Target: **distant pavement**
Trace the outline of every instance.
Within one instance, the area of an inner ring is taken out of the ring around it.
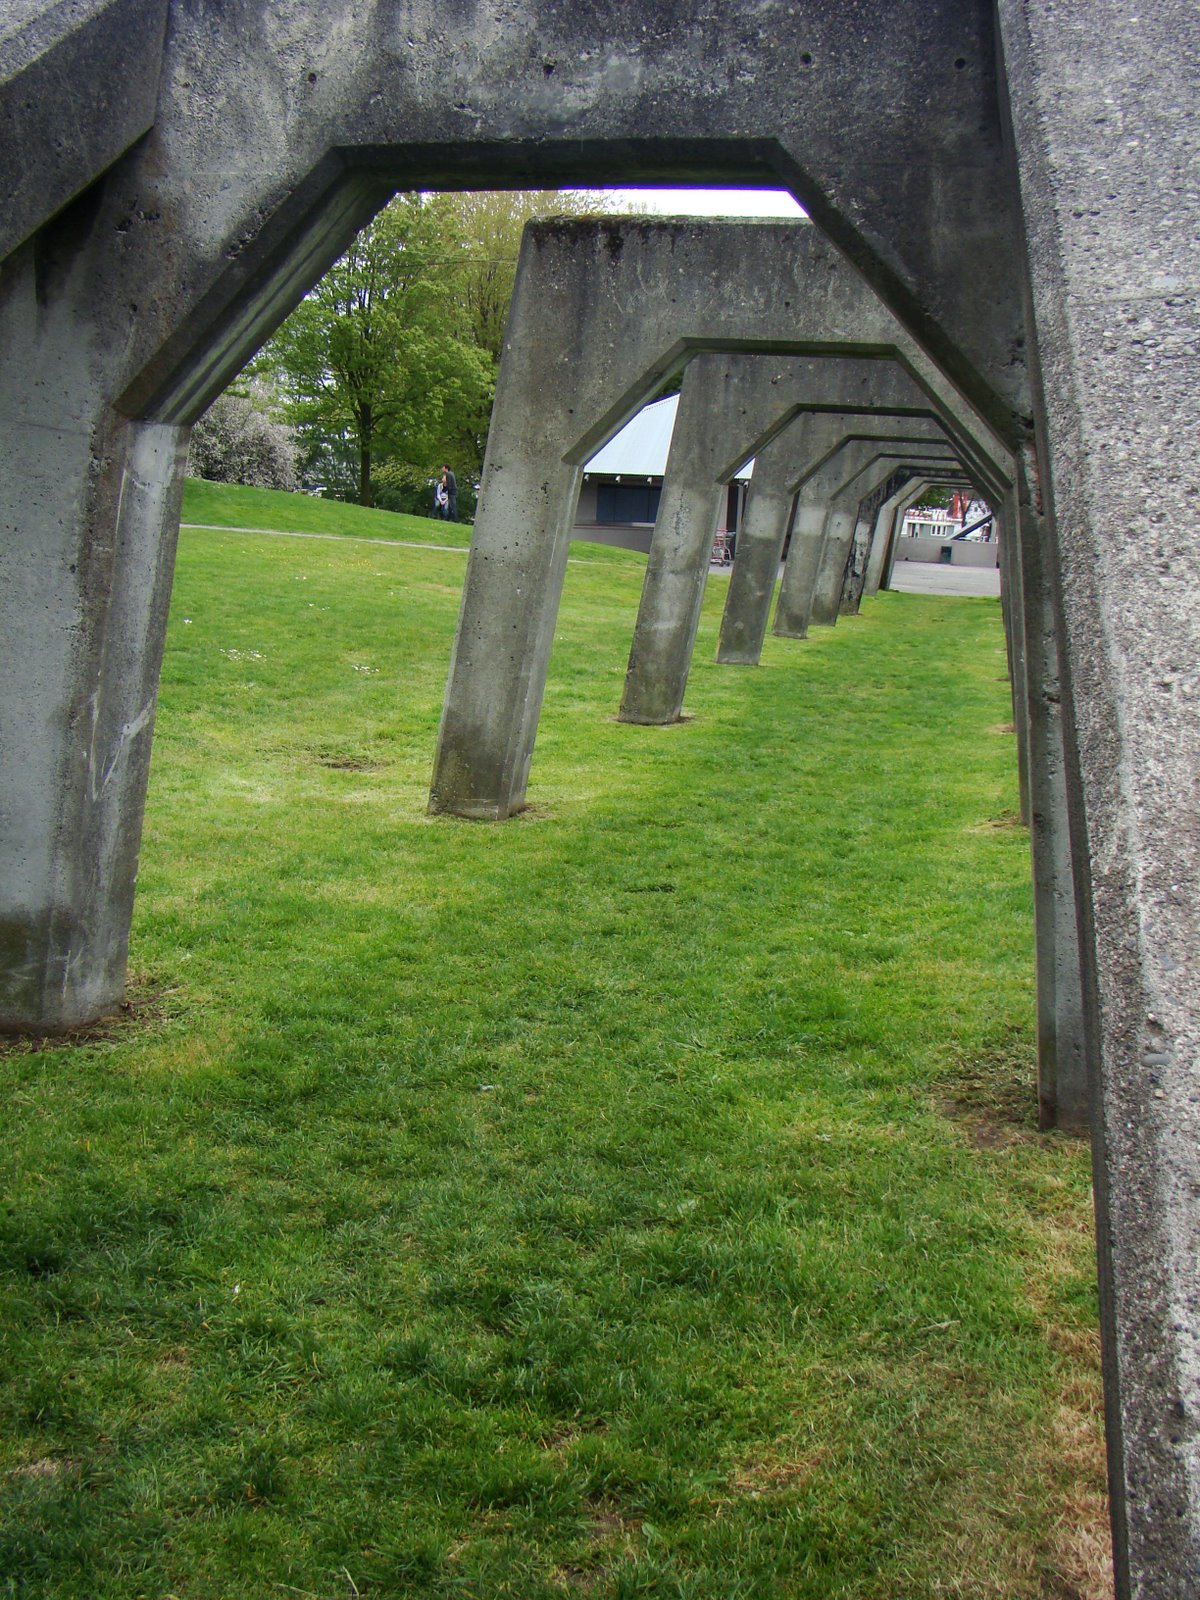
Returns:
[[[896,561],[893,569],[891,589],[903,592],[960,596],[1000,596],[1000,571],[996,568],[958,567],[934,563]]]

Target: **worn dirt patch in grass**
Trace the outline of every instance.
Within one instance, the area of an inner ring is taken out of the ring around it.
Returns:
[[[1040,1136],[1037,1118],[1037,1062],[1022,1046],[1002,1046],[970,1059],[958,1059],[939,1083],[938,1112],[961,1126],[980,1149],[999,1149],[1018,1142],[1037,1140]]]
[[[1007,810],[982,823],[969,825],[965,831],[969,833],[985,833],[1001,831],[1009,831],[1019,829],[1023,826],[1019,813],[1012,810]]]
[[[638,1519],[626,1517],[610,1500],[590,1501],[585,1508],[585,1527],[580,1548],[574,1559],[561,1562],[549,1574],[550,1583],[570,1594],[590,1594],[611,1579],[615,1565],[625,1562],[633,1555],[642,1524]]]
[[[9,1477],[31,1481],[56,1481],[77,1470],[75,1462],[69,1458],[43,1456],[32,1460],[11,1470]]]
[[[315,759],[319,765],[329,770],[365,773],[380,772],[386,769],[387,763],[355,756],[317,753]]]
[[[785,1439],[769,1449],[746,1459],[729,1481],[729,1487],[736,1494],[759,1498],[772,1497],[803,1488],[830,1454],[826,1447],[819,1446],[799,1456],[788,1454]]]
[[[53,1034],[31,1033],[0,1034],[0,1057],[34,1054],[49,1051],[123,1042],[140,1033],[149,1031],[183,1010],[180,990],[132,974],[127,983],[125,997],[112,1013],[93,1022]]]

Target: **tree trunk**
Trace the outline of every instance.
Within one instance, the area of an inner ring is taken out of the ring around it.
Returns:
[[[371,479],[371,463],[373,432],[373,420],[370,407],[363,407],[360,415],[359,426],[359,503],[365,507],[373,507],[373,491]]]

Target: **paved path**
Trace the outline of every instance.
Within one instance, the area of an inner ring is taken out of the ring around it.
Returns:
[[[1001,591],[999,570],[995,568],[958,567],[936,563],[896,562],[893,571],[891,589],[902,592],[964,596],[999,596]]]
[[[354,542],[395,547],[412,548],[466,554],[468,549],[467,545],[449,546],[415,541],[315,532],[308,532],[222,525],[181,522],[179,527],[207,531],[219,531],[225,533],[242,533],[285,538],[324,540],[341,543]]]

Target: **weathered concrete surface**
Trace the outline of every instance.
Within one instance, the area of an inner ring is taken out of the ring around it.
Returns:
[[[784,183],[892,303],[972,400],[1006,433],[1020,434],[1027,409],[1013,186],[1005,160],[995,74],[995,39],[989,0],[932,0],[915,13],[877,5],[871,16],[872,49],[889,62],[889,93],[880,96],[862,72],[861,44],[827,0],[703,0],[684,16],[644,0],[604,0],[584,10],[536,0],[519,10],[488,0],[454,10],[427,0],[333,0],[283,7],[265,0],[206,7],[172,0],[154,137],[125,161],[115,190],[139,200],[132,230],[147,298],[140,303],[132,366],[144,369],[136,390],[160,412],[192,406],[177,389],[186,348],[206,347],[226,383],[280,311],[274,302],[305,252],[334,255],[386,189],[641,181]],[[22,17],[66,11],[26,0]],[[76,0],[73,16],[101,9]]]
[[[48,307],[40,303],[33,251],[10,266],[0,306],[0,347],[26,379],[19,389],[0,385],[0,434],[7,442],[7,469],[0,464],[0,613],[5,650],[5,693],[0,698],[0,813],[3,817],[0,1027],[37,1026],[49,1032],[65,1029],[113,1007],[121,997],[136,870],[138,828],[145,789],[158,673],[170,586],[186,440],[179,428],[122,420],[97,398],[91,350],[69,295]]]
[[[803,408],[829,405],[869,409],[878,393],[915,416],[929,417],[930,399],[896,363],[873,360],[710,353],[696,356],[685,370],[622,697],[620,721],[657,725],[679,720],[724,486],[734,471],[749,458],[795,431],[792,421]],[[745,520],[752,527],[757,516],[752,487]],[[746,545],[746,526],[739,535],[739,547]]]
[[[795,498],[794,484],[799,460],[811,458],[813,446],[795,437],[798,431],[794,426],[757,452],[721,621],[716,658],[720,664],[755,665],[759,662],[771,601]],[[830,426],[830,417],[812,418],[818,429]]]
[[[578,486],[578,467],[617,430],[671,371],[707,346],[773,355],[838,353],[899,361],[915,379],[964,452],[986,449],[998,460],[1008,452],[978,417],[967,437],[960,420],[970,410],[858,276],[806,225],[621,221],[534,224],[526,230],[507,333],[431,788],[431,809],[494,820],[523,807]]]
[[[998,6],[1027,229],[1032,312],[1040,356],[1047,452],[1039,460],[1041,493],[1055,535],[1049,564],[1063,654],[1069,784],[1086,966],[1086,1023],[1096,1076],[1094,1145],[1118,1591],[1151,1600],[1182,1600],[1200,1593],[1200,1027],[1197,775],[1200,771],[1200,561],[1196,441],[1200,433],[1200,259],[1194,245],[1200,214],[1200,120],[1195,113],[1200,11],[1180,0],[1133,8],[1105,0],[1062,0],[1051,7],[1001,0]]]
[[[1048,544],[1045,526],[1030,499],[1028,469],[1023,465],[1019,479],[1002,504],[1002,537],[1012,545],[1011,580],[1016,588],[1018,624],[1015,705],[1023,706],[1024,716],[1015,722],[1019,741],[1025,741],[1034,902],[1037,979],[1039,1115],[1042,1128],[1056,1127],[1065,1132],[1086,1133],[1090,1125],[1089,1089],[1075,892],[1071,865],[1060,668],[1052,593],[1046,571]]]
[[[0,261],[84,190],[151,128],[155,116],[168,5],[164,0],[9,0],[0,19],[0,148],[4,153],[4,179],[0,186]]]

